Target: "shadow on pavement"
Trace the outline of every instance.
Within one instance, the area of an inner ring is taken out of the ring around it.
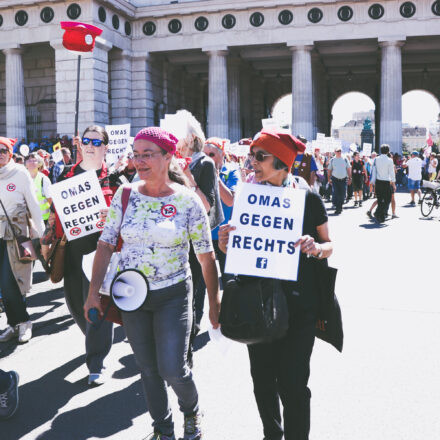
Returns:
[[[195,337],[193,345],[193,351],[195,352],[201,349],[205,346],[207,345],[210,340],[210,337],[208,331],[205,332],[200,334]]]
[[[116,379],[124,379],[132,377],[140,374],[139,369],[137,365],[133,354],[130,354],[119,359],[119,361],[123,366],[122,368],[116,371],[111,376]]]
[[[105,438],[129,428],[132,424],[132,420],[142,414],[146,413],[146,404],[144,399],[140,380],[124,389],[107,395],[93,402],[86,406],[69,411],[62,414],[55,418],[52,423],[51,429],[43,433],[36,438],[39,440],[84,440],[92,438]],[[146,426],[146,436],[148,428]]]
[[[364,224],[360,224],[359,227],[366,229],[382,229],[386,227],[388,227],[388,225],[384,223],[371,222],[371,223]]]
[[[36,284],[48,281],[49,278],[47,274],[43,271],[34,271],[32,275],[32,284]]]

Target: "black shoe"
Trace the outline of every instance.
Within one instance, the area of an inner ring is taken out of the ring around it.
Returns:
[[[354,203],[354,207],[357,207],[358,205],[358,201],[355,201]]]
[[[371,211],[367,211],[367,216],[371,219],[373,219],[373,215],[372,215]]]
[[[359,201],[358,204],[359,207],[362,207],[362,201]]]
[[[342,210],[336,210],[335,213],[335,215],[340,215],[342,212]]]
[[[0,420],[5,420],[10,418],[14,415],[18,408],[19,400],[18,389],[19,375],[14,371],[10,371],[9,373],[11,380],[9,388],[6,392],[0,394]]]

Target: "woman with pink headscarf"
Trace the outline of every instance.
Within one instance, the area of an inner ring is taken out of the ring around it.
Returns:
[[[177,140],[173,135],[158,127],[151,127],[141,130],[135,137],[133,148],[133,159],[140,181],[131,184],[131,190],[125,214],[122,214],[123,188],[117,191],[109,209],[106,224],[98,245],[93,267],[93,274],[85,310],[86,317],[90,309],[97,308],[102,316],[103,312],[99,300],[99,290],[120,234],[123,241],[119,269],[137,269],[148,279],[149,291],[144,304],[135,312],[122,312],[122,319],[128,340],[132,347],[141,375],[149,412],[153,420],[154,433],[149,436],[148,440],[175,440],[174,425],[168,399],[167,384],[171,386],[178,397],[180,408],[184,415],[184,440],[198,440],[202,437],[197,389],[187,359],[187,354],[192,323],[192,286],[189,262],[189,247],[191,242],[201,266],[208,292],[210,309],[209,317],[213,327],[217,329],[220,304],[218,278],[210,232],[208,216],[200,199],[193,190],[185,186],[186,179],[175,159]]]

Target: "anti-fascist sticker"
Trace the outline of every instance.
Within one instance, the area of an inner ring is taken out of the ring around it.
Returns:
[[[16,185],[12,183],[8,183],[6,187],[7,191],[12,192],[16,190]]]
[[[161,213],[164,217],[169,218],[173,217],[177,212],[176,208],[174,205],[168,204],[169,205],[164,205],[161,210]]]
[[[96,223],[96,227],[99,229],[103,229],[105,224],[105,221],[102,220]]]

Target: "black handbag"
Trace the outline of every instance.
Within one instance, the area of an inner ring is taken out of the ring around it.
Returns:
[[[342,316],[340,307],[335,292],[337,269],[328,266],[327,260],[317,261],[316,270],[317,268],[316,278],[318,281],[319,303],[318,317],[316,327],[315,336],[324,341],[334,346],[338,351],[342,352],[344,335],[343,331]]]
[[[235,341],[247,344],[267,343],[285,336],[289,323],[289,316],[286,298],[279,280],[265,278],[241,276],[237,276],[227,282],[223,294],[219,319],[222,334],[226,337]]]

